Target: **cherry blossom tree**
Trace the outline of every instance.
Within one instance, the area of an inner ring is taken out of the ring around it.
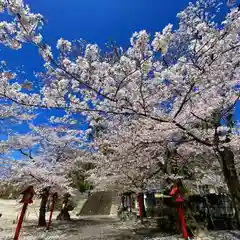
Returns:
[[[140,192],[145,191],[148,185],[160,183],[167,179],[170,185],[176,179],[181,179],[194,181],[197,185],[208,184],[216,186],[220,186],[224,185],[220,168],[215,155],[213,151],[205,149],[205,153],[196,145],[193,146],[193,141],[183,137],[175,128],[171,129],[169,125],[164,129],[152,121],[142,119],[137,121],[132,121],[131,124],[123,124],[120,129],[117,127],[111,131],[94,138],[92,145],[95,151],[90,156],[93,162],[97,167],[93,169],[91,178],[96,184],[97,188],[114,188],[119,190]],[[87,159],[85,155],[83,161]]]
[[[57,128],[42,126],[31,126],[32,130],[31,134],[15,136],[7,141],[2,143],[2,148],[8,151],[12,150],[15,151],[17,150],[21,152],[23,158],[16,161],[9,161],[10,169],[10,173],[7,177],[7,180],[18,187],[23,187],[27,185],[33,185],[36,192],[40,195],[41,199],[39,217],[39,226],[45,226],[46,222],[45,217],[47,201],[50,194],[57,192],[60,196],[66,193],[75,194],[75,190],[71,186],[71,179],[68,178],[68,173],[71,169],[79,153],[82,146],[83,136],[82,131],[65,129],[61,127]],[[34,151],[32,149],[37,147],[38,146]]]
[[[237,53],[240,46],[238,34],[239,14],[238,8],[233,8],[222,24],[218,24],[213,21],[215,15],[206,10],[214,8],[219,12],[219,7],[215,1],[197,1],[196,5],[190,4],[183,12],[179,13],[179,29],[173,32],[172,25],[168,25],[161,33],[156,33],[152,43],[146,31],[142,31],[133,35],[131,39],[131,46],[124,54],[118,48],[114,48],[118,59],[114,60],[102,57],[97,45],[87,45],[84,56],[80,56],[76,59],[72,59],[67,55],[71,50],[71,43],[60,38],[56,47],[63,53],[57,64],[50,56],[46,64],[48,74],[52,76],[52,82],[43,89],[44,96],[43,104],[50,107],[63,104],[66,109],[85,112],[92,118],[99,123],[103,117],[108,118],[113,125],[136,118],[144,118],[153,120],[162,127],[167,126],[172,127],[198,144],[213,149],[219,159],[230,193],[238,199],[238,178],[235,169],[232,148],[238,149],[234,143],[238,136],[233,136],[229,130],[225,139],[220,139],[222,134],[220,120],[229,117],[238,99],[238,92],[236,88],[238,84],[238,73],[239,65]],[[89,101],[95,107],[89,108]],[[70,95],[66,90],[71,88]],[[55,94],[51,89],[56,89]],[[69,101],[64,101],[67,96]]]
[[[44,43],[36,27],[43,23],[42,16],[30,13],[29,8],[24,6],[21,1],[1,1],[4,9],[8,9],[14,16],[13,23],[5,24],[1,31],[6,40],[0,42],[15,49],[23,43],[27,42],[35,45],[38,49],[45,62],[46,71],[43,75],[45,84],[40,93],[25,94],[19,87],[16,91],[13,84],[6,83],[10,90],[0,94],[5,98],[23,106],[47,108],[58,108],[65,109],[68,117],[73,113],[80,112],[88,117],[92,129],[89,130],[90,134],[101,132],[107,121],[108,132],[115,127],[122,128],[123,123],[136,121],[141,125],[141,120],[152,121],[157,125],[159,135],[165,136],[166,129],[171,129],[193,144],[189,145],[198,153],[208,150],[215,154],[233,200],[240,201],[239,182],[234,160],[239,153],[238,141],[240,136],[233,134],[232,113],[239,97],[239,40],[240,12],[238,7],[232,7],[222,23],[218,23],[215,16],[220,10],[220,6],[216,0],[197,0],[196,4],[190,3],[188,7],[178,14],[179,22],[179,28],[175,31],[170,23],[161,32],[157,32],[153,38],[144,30],[133,34],[130,40],[130,47],[124,50],[112,44],[113,54],[102,54],[97,44],[87,44],[83,52],[81,50],[78,56],[71,54],[75,44],[61,38],[56,44],[59,51],[59,58],[54,58],[50,46]],[[221,119],[225,119],[226,126],[222,127]],[[14,32],[13,37],[8,34],[10,30]]]

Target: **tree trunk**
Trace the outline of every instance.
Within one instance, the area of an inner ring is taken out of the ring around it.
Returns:
[[[190,203],[186,203],[188,204],[185,204],[187,211],[187,212],[189,216],[194,222],[196,229],[194,235],[199,236],[197,235],[202,234],[208,231],[207,230],[203,225],[202,227],[197,221],[194,215],[192,208],[187,205]],[[193,237],[195,236],[191,236],[189,237]]]
[[[62,208],[58,216],[57,215],[57,220],[70,220],[70,215],[68,211],[68,205],[69,199],[71,195],[69,194],[65,194],[64,197]]]
[[[213,229],[214,230],[215,230],[215,226],[214,221],[212,215],[211,208],[210,210],[210,205],[208,199],[208,198],[205,194],[204,197],[205,203],[208,213],[208,219],[209,217],[208,224],[210,220],[210,224]]]
[[[44,188],[42,193],[41,196],[41,200],[39,213],[38,226],[42,226],[42,227],[46,226],[46,221],[45,217],[46,213],[46,208],[48,200],[50,188],[48,187],[49,188]]]
[[[240,203],[239,181],[237,173],[235,166],[234,155],[230,148],[226,147],[220,152],[221,162],[221,164],[224,177],[226,182],[232,199],[233,205],[235,212],[236,221],[238,229],[240,229],[239,209]]]
[[[121,196],[121,208],[123,209],[125,206],[125,197],[123,196]]]
[[[129,206],[130,204],[129,209],[130,213],[132,213],[132,194],[130,194],[129,197]]]

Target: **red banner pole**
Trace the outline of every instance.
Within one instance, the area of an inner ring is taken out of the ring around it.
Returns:
[[[25,214],[27,209],[28,203],[24,203],[23,207],[22,208],[20,216],[18,220],[18,222],[15,233],[14,240],[18,240],[19,238],[20,233],[22,225],[22,224],[24,217]]]
[[[14,240],[18,240],[19,238],[20,233],[23,221],[27,208],[28,204],[32,203],[33,202],[32,199],[35,193],[33,186],[30,186],[20,194],[24,195],[23,196],[22,200],[19,202],[24,204],[23,205],[20,216],[18,220],[18,221],[15,233]]]
[[[54,209],[54,205],[53,203],[51,209],[48,223],[47,228],[47,230],[49,230],[52,222],[52,217]]]
[[[49,230],[52,222],[52,218],[54,210],[54,208],[56,201],[57,197],[57,193],[54,193],[53,195],[52,202],[51,206],[49,219],[47,227],[47,230]]]
[[[184,215],[182,207],[180,207],[182,206],[178,207],[179,216],[181,224],[183,235],[185,239],[188,239],[189,235],[188,237],[187,227],[184,219]]]
[[[143,193],[139,194],[138,200],[139,204],[139,210],[140,218],[144,217],[143,216],[143,203],[142,194]]]
[[[175,199],[175,200],[177,207],[177,211],[179,215],[181,226],[184,238],[187,239],[188,239],[189,236],[187,231],[187,227],[184,219],[184,215],[182,203],[184,202],[184,198],[180,196],[182,195],[182,194],[179,188],[179,186],[175,187],[174,186],[171,190],[170,195],[174,197]]]

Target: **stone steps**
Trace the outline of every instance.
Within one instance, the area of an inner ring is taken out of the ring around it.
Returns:
[[[110,215],[111,211],[112,203],[112,192],[94,192],[96,193],[92,193],[88,198],[79,214],[80,216],[99,215]]]

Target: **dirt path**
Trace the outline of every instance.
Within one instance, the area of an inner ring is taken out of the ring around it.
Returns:
[[[181,236],[171,236],[160,232],[160,229],[152,229],[148,227],[145,227],[134,222],[121,222],[115,218],[107,216],[87,216],[77,217],[75,212],[71,212],[72,221],[67,222],[54,220],[51,231],[47,231],[43,228],[37,228],[38,201],[29,208],[28,215],[26,220],[23,224],[23,230],[19,240],[181,240]],[[0,211],[3,215],[0,219],[0,240],[12,240],[15,230],[16,225],[15,221],[18,213],[21,208],[20,204],[13,200],[0,200]],[[215,232],[209,233],[207,237],[199,239],[203,240],[239,240],[240,233],[237,231],[226,232],[228,231],[223,231],[219,232]],[[56,219],[57,211],[54,215],[54,219]]]
[[[51,231],[46,231],[45,229],[36,227],[36,221],[29,221],[26,223],[24,225],[22,234],[19,240],[88,240],[182,240],[181,236],[171,236],[167,234],[162,233],[144,227],[140,228],[132,222],[120,222],[116,219],[107,217],[91,216],[90,218],[86,217],[79,219],[74,219],[68,222],[62,222],[54,221]],[[198,238],[198,240],[239,240],[239,232],[233,232],[221,231],[219,232],[212,232],[207,236],[202,238]],[[8,240],[13,239],[13,234],[15,229],[15,225],[8,221],[8,223],[5,223],[5,228],[3,229],[0,228],[0,240]]]
[[[60,221],[54,221],[52,227],[51,231],[46,231],[45,229],[36,227],[37,221],[31,220],[24,223],[21,239],[28,240],[43,240],[47,239],[70,240],[75,240],[79,239],[86,240],[94,240],[107,239],[111,240],[116,239],[133,239],[128,237],[132,236],[132,227],[128,224],[124,224],[113,218],[103,217],[93,217],[89,218],[86,217],[78,219],[74,219],[68,222]],[[4,224],[4,228],[0,227],[0,239],[3,240],[12,239],[14,232],[15,228],[15,224],[10,221],[6,221]],[[133,238],[138,239],[140,238]]]
[[[45,240],[56,239],[60,240],[95,239],[93,240],[102,239],[118,239],[118,234],[119,235],[129,234],[129,224],[123,224],[117,221],[117,219],[101,216],[93,216],[77,217],[76,214],[79,210],[73,211],[70,213],[73,220],[69,222],[60,222],[55,220],[58,213],[59,212],[55,212],[53,218],[53,225],[51,231],[46,231],[45,229],[36,227],[37,226],[37,222],[39,206],[39,201],[35,199],[34,204],[28,206],[28,210],[26,215],[26,219],[23,223],[23,228],[22,234],[19,240]],[[0,219],[0,240],[12,240],[15,231],[16,225],[16,220],[23,204],[19,204],[16,200],[6,200],[0,199],[0,213],[2,213],[2,217]],[[47,213],[47,218],[48,220],[49,213]]]

